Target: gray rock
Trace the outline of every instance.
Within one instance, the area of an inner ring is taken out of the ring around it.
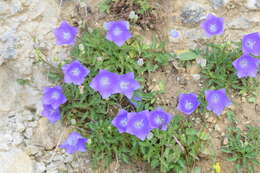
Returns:
[[[44,173],[46,171],[46,167],[45,164],[38,162],[37,161],[34,165],[34,172],[37,173]]]
[[[187,4],[189,4],[190,5],[185,6],[182,11],[181,15],[182,21],[185,24],[189,24],[194,25],[192,24],[197,24],[203,19],[206,17],[206,11],[201,5],[197,3],[192,2]]]
[[[0,160],[1,166],[0,173],[33,173],[33,163],[29,156],[21,150],[17,148],[12,148],[10,151],[6,152],[0,152]]]
[[[247,19],[243,17],[238,17],[240,18],[236,18],[232,20],[232,21],[227,24],[228,26],[228,28],[233,29],[239,29],[237,30],[242,29],[248,29],[252,26],[251,22]]]
[[[213,8],[216,9],[223,7],[223,6],[229,2],[229,0],[210,0]]]
[[[247,0],[246,7],[250,9],[254,10],[258,8],[260,8],[260,0]]]

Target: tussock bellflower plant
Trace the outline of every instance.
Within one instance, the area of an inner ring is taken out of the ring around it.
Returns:
[[[128,118],[127,116],[128,112],[126,110],[122,109],[121,109],[116,116],[112,121],[113,126],[114,126],[118,129],[119,133],[123,133],[127,131],[126,130],[128,122]]]
[[[256,78],[257,73],[259,64],[260,64],[260,59],[258,59],[254,58],[249,55],[242,55],[241,57],[237,59],[232,63],[237,72],[237,76],[240,78],[248,77],[252,77]]]
[[[76,85],[80,85],[84,82],[85,78],[89,73],[90,71],[77,60],[73,61],[69,64],[65,64],[62,68],[64,75],[64,82],[67,83],[72,83]]]
[[[129,30],[129,22],[127,21],[112,21],[110,22],[105,22],[104,24],[104,28],[107,30],[106,39],[111,41],[115,43],[117,46],[121,47],[125,42],[126,41],[132,37],[132,35]]]
[[[57,86],[53,87],[45,87],[44,90],[42,101],[44,105],[50,105],[55,109],[57,109],[60,105],[65,103],[67,100],[62,91],[62,88],[60,86]]]
[[[65,149],[67,153],[72,154],[76,152],[76,151],[85,152],[86,150],[86,144],[88,141],[88,139],[83,137],[77,132],[72,132],[67,138],[65,142],[58,147]]]
[[[133,113],[132,112],[127,114],[128,119],[128,123],[126,132],[137,137],[138,138],[143,141],[147,136],[151,130],[148,119],[149,115],[149,111],[146,110],[144,111]]]
[[[100,70],[98,74],[93,78],[90,84],[90,87],[96,91],[98,91],[99,92],[103,99],[107,99],[110,95],[117,93],[118,79],[118,75],[114,73],[110,72],[106,70],[102,69],[103,70]]]
[[[258,56],[260,52],[260,34],[257,32],[253,33],[251,33],[244,36],[242,40],[242,49],[244,54],[248,54],[250,53],[256,56]]]
[[[219,35],[223,33],[224,31],[224,18],[220,18],[211,14],[208,14],[207,18],[202,22],[200,26],[204,29],[206,35],[209,37],[216,35]]]
[[[134,79],[134,73],[132,72],[127,73],[122,75],[119,75],[118,86],[118,92],[124,95],[129,99],[131,99],[135,90],[138,90],[136,89],[140,88],[140,84]]]
[[[59,108],[54,109],[51,105],[43,105],[43,110],[41,114],[42,114],[42,116],[46,117],[51,123],[55,123],[56,121],[60,120],[60,112]]]
[[[172,116],[171,115],[160,108],[158,108],[155,110],[150,112],[149,115],[148,119],[149,119],[150,126],[153,130],[153,128],[158,128],[165,131],[166,129],[167,131],[167,126],[171,120],[172,118]]]
[[[226,90],[223,88],[224,89],[214,90],[209,90],[205,91],[205,95],[207,103],[207,110],[212,111],[217,115],[219,116],[221,114],[225,107],[229,106],[231,103],[230,99],[228,98],[226,94]]]
[[[200,102],[198,100],[197,95],[193,93],[188,93],[190,94],[180,94],[179,97],[177,109],[187,115],[189,115],[193,113],[198,107],[200,104]]]
[[[57,45],[70,45],[74,44],[76,40],[76,36],[78,32],[78,30],[77,28],[70,25],[69,25],[67,21],[63,21],[58,28],[54,29],[53,32],[56,38],[56,41]]]

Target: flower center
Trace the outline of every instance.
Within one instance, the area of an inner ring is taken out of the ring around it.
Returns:
[[[217,27],[216,24],[211,24],[209,28],[210,31],[212,32],[216,32],[217,31]]]
[[[156,124],[161,125],[159,124],[163,124],[164,120],[165,119],[161,118],[158,114],[155,119]]]
[[[127,82],[120,82],[120,88],[125,90],[129,88],[128,87],[129,83]]]
[[[239,66],[242,68],[246,68],[248,65],[248,61],[245,59],[243,59],[239,61]]]
[[[189,110],[193,108],[193,104],[191,102],[187,101],[186,101],[184,106],[185,108],[185,109]]]
[[[101,82],[100,80],[101,84],[101,85],[106,86],[110,84],[109,78],[108,77],[105,77],[101,78]]]
[[[219,101],[219,95],[215,94],[211,97],[211,101],[214,103],[218,103]]]
[[[256,43],[255,41],[249,40],[246,42],[246,46],[251,49],[253,49]]]
[[[69,40],[71,38],[71,34],[68,32],[63,32],[63,37],[65,40]]]
[[[78,139],[74,137],[72,138],[69,140],[68,139],[68,144],[74,146],[72,145],[76,145],[78,141]]]
[[[78,76],[80,73],[80,72],[79,68],[74,68],[71,72],[74,76]]]
[[[138,129],[142,128],[144,124],[143,125],[143,120],[139,121],[138,121],[134,123],[134,127],[137,129]]]
[[[114,35],[117,36],[121,35],[122,31],[119,27],[116,27],[113,32]]]
[[[57,92],[53,92],[51,96],[52,99],[57,100],[58,100],[59,96],[59,93]]]
[[[127,119],[126,118],[122,120],[121,119],[120,123],[123,127],[127,126]]]

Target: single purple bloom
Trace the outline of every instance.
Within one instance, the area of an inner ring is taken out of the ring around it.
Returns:
[[[53,87],[45,87],[44,90],[42,101],[44,105],[50,105],[55,109],[57,109],[60,105],[65,103],[67,100],[62,91],[62,88],[60,86],[57,86]]]
[[[112,121],[113,126],[114,126],[118,129],[119,133],[127,132],[126,131],[126,130],[128,122],[128,118],[127,116],[128,112],[126,110],[122,109],[121,109],[116,116]]]
[[[260,59],[258,59],[254,58],[249,55],[242,55],[241,57],[237,59],[232,63],[237,72],[237,74],[238,78],[249,77],[255,77],[255,79],[257,74],[259,63],[260,65]]]
[[[119,75],[118,86],[118,92],[125,95],[128,99],[131,99],[135,90],[138,90],[136,89],[140,88],[140,84],[134,79],[134,73],[132,72],[127,73],[122,75]]]
[[[149,111],[145,110],[145,111],[133,113],[129,113],[127,114],[128,120],[127,130],[126,132],[130,134],[135,136],[143,141],[147,136],[151,130],[148,119],[149,115]]]
[[[193,113],[198,107],[200,104],[200,102],[198,100],[197,95],[193,93],[188,93],[190,94],[180,94],[179,97],[177,109],[187,115],[189,115]]]
[[[85,152],[86,150],[86,144],[88,141],[88,139],[83,137],[77,132],[72,132],[68,137],[64,143],[59,146],[61,148],[65,149],[67,153],[72,154],[76,152],[76,151]]]
[[[257,32],[253,33],[251,33],[244,36],[242,40],[242,49],[244,54],[248,54],[250,53],[256,56],[258,56],[260,52],[260,34]]]
[[[84,82],[85,78],[89,73],[90,72],[89,69],[88,69],[77,60],[75,60],[70,63],[71,64],[65,64],[62,68],[64,75],[64,82],[67,83],[72,83],[76,85],[80,85]]]
[[[95,90],[99,92],[101,95],[103,99],[107,99],[110,95],[117,93],[118,79],[118,75],[116,74],[103,69],[101,70],[100,70],[98,74],[94,77],[90,84],[90,87]]]
[[[58,28],[54,29],[53,31],[56,38],[56,41],[57,45],[64,45],[69,44],[67,45],[73,44],[75,43],[77,32],[78,34],[78,30],[77,28],[70,25],[69,25],[67,21],[63,21]]]
[[[167,125],[168,125],[172,118],[172,115],[171,115],[160,108],[158,108],[155,110],[150,112],[149,116],[148,120],[149,118],[150,127],[153,128],[158,128],[165,131],[167,129]]]
[[[205,91],[205,95],[207,103],[207,110],[212,111],[219,116],[221,114],[225,107],[226,107],[233,103],[230,100],[227,96],[226,94],[226,90],[223,88],[224,89],[214,90],[209,90]]]
[[[60,112],[59,108],[54,109],[51,105],[43,105],[43,110],[41,114],[42,114],[42,116],[46,117],[51,123],[55,123],[56,121],[60,120]]]
[[[121,47],[128,39],[132,37],[132,35],[129,30],[129,22],[127,21],[113,21],[109,22],[105,22],[104,24],[104,28],[107,30],[106,39],[111,41],[115,43],[117,45]]]
[[[208,14],[207,18],[202,22],[200,26],[202,27],[200,28],[203,28],[207,36],[210,37],[215,35],[219,35],[223,33],[224,31],[224,18],[220,18],[211,14]]]
[[[170,36],[173,38],[177,38],[181,35],[180,34],[178,31],[173,29],[173,30],[170,31]]]

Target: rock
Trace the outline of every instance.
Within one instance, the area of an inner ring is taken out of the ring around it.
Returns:
[[[33,129],[31,128],[27,128],[24,134],[26,136],[24,137],[31,138],[33,134]]]
[[[207,122],[215,124],[216,122],[216,118],[212,116],[209,116],[207,120]]]
[[[210,0],[213,8],[216,9],[223,7],[225,5],[230,1],[228,0]]]
[[[205,158],[209,157],[211,155],[210,150],[208,147],[204,147],[199,155],[200,157]]]
[[[33,145],[29,145],[31,146],[27,146],[26,149],[26,153],[29,155],[34,155],[39,152],[39,148]]]
[[[11,142],[15,145],[18,145],[22,143],[24,141],[24,137],[19,133],[15,132],[13,135],[13,142]]]
[[[37,162],[34,164],[34,172],[37,173],[44,173],[46,171],[46,167],[43,163]]]
[[[198,79],[199,81],[201,77],[200,74],[193,74],[191,75],[193,79],[197,81]]]
[[[199,74],[201,70],[200,66],[197,64],[193,64],[192,66],[188,68],[188,72],[191,74]]]
[[[232,21],[227,24],[228,26],[228,28],[233,29],[247,29],[251,27],[252,26],[250,21],[247,19],[243,17],[238,17],[240,18],[236,18],[232,20]]]
[[[228,143],[228,138],[226,137],[224,137],[223,141],[223,145],[227,145]]]
[[[182,19],[182,23],[186,24],[190,24],[192,25],[197,24],[203,19],[206,17],[206,11],[201,4],[199,4],[194,2],[190,2],[186,4],[189,4],[185,6],[182,11],[181,15],[180,15]]]
[[[260,6],[260,0],[247,0],[246,7],[253,10],[259,8]]]
[[[37,145],[39,145],[43,147],[47,150],[48,150],[52,149],[58,145],[59,145],[59,142],[61,142],[65,140],[69,133],[69,130],[62,126],[60,122],[54,123],[56,124],[52,124],[45,118],[41,118],[38,123],[38,126],[34,132],[33,136],[32,137],[32,144]]]
[[[217,123],[214,128],[216,131],[221,132],[221,129]]]
[[[10,151],[6,152],[0,152],[0,160],[1,166],[0,173],[33,173],[33,163],[29,156],[21,150],[17,148],[12,148]]]

